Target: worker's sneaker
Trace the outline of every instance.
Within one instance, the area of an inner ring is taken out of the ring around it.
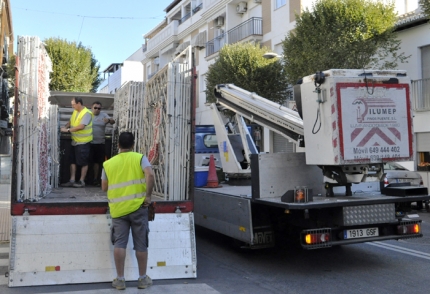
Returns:
[[[97,187],[101,186],[99,181],[96,179],[94,179],[92,184],[93,186],[97,186]]]
[[[72,186],[76,183],[74,182],[70,182],[69,180],[69,182],[61,184],[61,187],[74,187]]]
[[[112,283],[112,287],[116,288],[118,290],[125,290],[126,288],[125,280],[120,280],[116,278],[115,278]]]
[[[151,285],[152,285],[152,280],[147,274],[146,277],[142,279],[139,278],[138,281],[138,288],[140,289],[144,289]]]
[[[85,182],[83,181],[77,181],[79,182],[75,182],[73,185],[73,187],[77,188],[81,188],[85,187]]]

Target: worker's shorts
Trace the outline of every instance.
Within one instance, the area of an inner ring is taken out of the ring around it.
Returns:
[[[148,244],[148,236],[149,232],[148,221],[148,208],[141,207],[136,211],[130,214],[117,218],[112,218],[111,239],[112,243],[115,248],[126,248],[128,243],[129,235],[131,229],[134,247],[133,250],[141,252],[147,252]]]
[[[90,162],[93,163],[103,163],[105,159],[105,144],[91,144],[90,158]]]
[[[82,166],[87,166],[89,162],[90,149],[91,145],[90,143],[85,143],[87,144],[82,144],[74,146],[71,146],[70,158],[70,162],[77,165]]]

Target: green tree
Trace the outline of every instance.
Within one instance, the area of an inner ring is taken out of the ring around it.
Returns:
[[[81,43],[71,42],[58,38],[49,38],[44,40],[45,46],[52,63],[53,72],[51,74],[50,90],[57,91],[80,92],[96,92],[97,88],[101,82],[98,72],[100,67],[90,48],[84,47]]]
[[[397,67],[398,63],[406,62],[407,56],[399,52],[401,42],[395,37],[394,28],[397,18],[394,4],[384,4],[378,1],[358,0],[320,0],[314,3],[311,10],[307,9],[300,15],[296,15],[297,21],[295,30],[289,33],[283,42],[284,60],[285,70],[289,82],[294,84],[300,78],[321,70],[326,70],[332,68],[341,68],[362,69],[366,68],[383,69],[392,69]]]
[[[259,95],[278,103],[283,103],[288,96],[287,88],[288,84],[285,76],[282,71],[282,65],[280,61],[275,59],[264,59],[263,54],[271,50],[264,48],[260,48],[260,45],[249,43],[238,43],[230,45],[226,45],[219,51],[219,55],[214,64],[210,65],[206,77],[206,100],[209,102],[215,102],[214,91],[214,87],[219,84],[231,83],[248,91],[257,93]]]
[[[430,19],[430,0],[420,0],[419,3],[421,6],[423,10],[427,17],[428,18]]]

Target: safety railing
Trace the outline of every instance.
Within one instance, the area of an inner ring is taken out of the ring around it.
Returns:
[[[230,30],[226,33],[220,35],[211,40],[206,43],[206,56],[209,56],[217,52],[226,44],[232,44],[238,42],[247,38],[251,36],[263,36],[262,25],[262,18],[258,17],[253,17]]]

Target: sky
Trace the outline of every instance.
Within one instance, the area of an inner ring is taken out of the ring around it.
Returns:
[[[81,42],[83,46],[91,49],[95,58],[100,63],[100,73],[112,63],[121,63],[139,49],[144,42],[143,36],[157,25],[162,22],[166,14],[164,10],[174,0],[52,0],[10,0],[11,6],[14,37],[14,51],[17,51],[17,36],[38,36],[42,41],[47,38],[54,37],[65,39],[70,42]]]

